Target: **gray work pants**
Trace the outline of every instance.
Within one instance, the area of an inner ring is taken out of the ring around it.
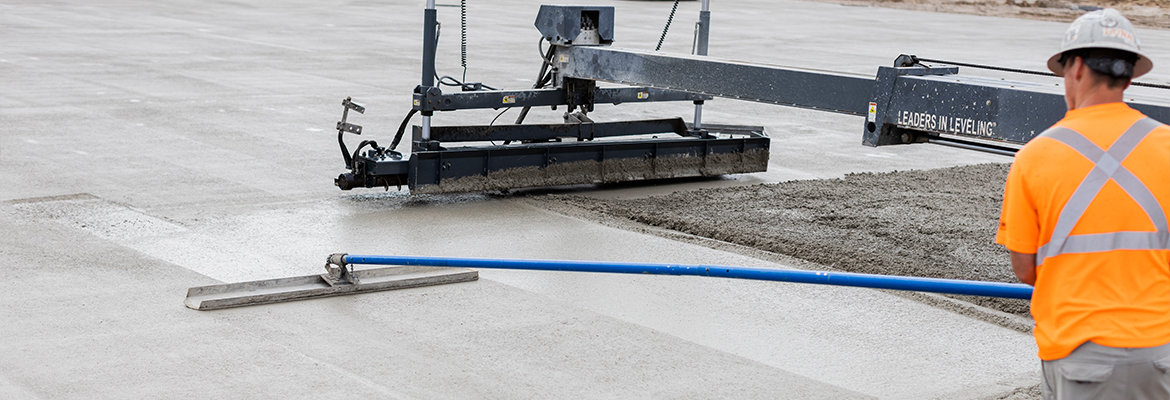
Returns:
[[[1170,344],[1147,348],[1114,348],[1087,342],[1062,359],[1042,362],[1043,381],[1042,388],[1044,399],[1051,400],[1098,399],[1131,399],[1138,400],[1151,399],[1170,400]]]

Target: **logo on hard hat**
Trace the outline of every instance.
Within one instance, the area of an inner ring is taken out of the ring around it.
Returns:
[[[1102,27],[1111,28],[1116,26],[1120,23],[1114,18],[1110,17],[1106,17],[1102,19],[1101,19],[1100,23]]]
[[[1136,45],[1135,38],[1133,34],[1127,30],[1123,28],[1110,27],[1103,29],[1103,35],[1107,37],[1111,37],[1120,39],[1124,41],[1130,45]]]
[[[1066,44],[1073,42],[1077,39],[1078,34],[1080,26],[1080,21],[1075,21],[1068,29],[1066,32],[1065,43]]]

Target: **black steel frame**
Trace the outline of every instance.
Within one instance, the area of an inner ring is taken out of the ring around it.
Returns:
[[[413,155],[409,160],[393,159],[393,154],[372,151],[349,161],[351,170],[335,181],[343,189],[408,184],[412,190],[438,189],[464,177],[489,181],[503,172],[533,167],[538,171],[570,163],[643,160],[647,169],[654,170],[662,157],[682,157],[689,160],[678,165],[704,166],[710,158],[732,155],[753,160],[728,169],[728,173],[765,171],[769,139],[762,128],[705,126],[697,130],[678,119],[569,124],[431,127],[429,118],[437,111],[510,107],[559,106],[592,110],[593,104],[657,101],[694,101],[697,125],[700,104],[714,96],[864,116],[863,145],[876,146],[926,142],[1009,155],[1065,115],[1063,89],[1056,81],[1046,84],[961,75],[957,67],[921,65],[914,56],[899,55],[895,67],[880,67],[874,77],[799,68],[755,64],[697,56],[684,56],[609,47],[613,39],[612,26],[598,26],[601,45],[580,45],[571,43],[587,28],[570,22],[581,21],[612,23],[612,7],[542,6],[536,28],[554,45],[551,60],[556,88],[546,89],[444,93],[434,84],[434,47],[435,15],[432,7],[424,13],[423,80],[415,92],[414,110],[425,116],[423,126],[414,128]],[[601,172],[583,172],[573,181],[536,179],[531,186],[654,178],[667,176],[653,172],[620,177]],[[1170,101],[1160,96],[1128,101],[1132,106],[1159,121],[1170,122]],[[523,144],[449,148],[442,144],[477,141],[519,142]],[[674,136],[632,140],[592,141],[596,139],[664,133]],[[482,190],[522,187],[525,182],[504,182],[479,184]],[[720,171],[687,167],[677,174],[706,175]],[[703,22],[697,53],[705,54],[707,25]],[[361,133],[360,126],[339,123],[339,132]],[[597,88],[596,81],[619,83],[636,87]],[[742,133],[741,137],[713,135],[719,131]]]
[[[430,117],[439,111],[545,106],[592,111],[595,104],[613,104],[670,101],[689,101],[699,104],[713,97],[705,94],[649,87],[597,87],[594,79],[575,79],[557,73],[554,88],[521,90],[484,90],[444,93],[434,82],[434,51],[435,11],[429,7],[424,13],[423,79],[413,96],[413,111],[423,114],[424,124],[412,127],[412,151],[409,159],[394,158],[396,153],[372,150],[347,158],[348,171],[334,181],[342,189],[407,185],[413,193],[492,190],[539,186],[746,173],[766,170],[770,140],[762,127],[708,125],[699,130],[677,118],[669,119],[605,122],[584,121],[579,123],[471,126],[430,126]],[[601,44],[612,42],[613,7],[542,6],[536,22],[539,31],[554,45],[570,45],[583,29],[573,21],[597,24]],[[490,142],[480,145],[449,147],[449,143]],[[357,130],[341,130],[359,135],[362,127],[346,123]],[[622,165],[606,171],[606,165]],[[547,172],[561,167],[555,175]]]

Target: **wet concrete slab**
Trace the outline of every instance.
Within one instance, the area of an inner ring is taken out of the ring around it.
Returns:
[[[637,277],[537,272],[483,271],[475,283],[203,313],[185,309],[182,298],[190,286],[315,273],[331,252],[732,264],[784,269],[792,265],[610,225],[543,207],[520,196],[468,195],[409,198],[400,191],[339,192],[330,182],[342,168],[332,128],[344,97],[353,96],[369,108],[358,122],[378,138],[386,138],[408,108],[411,89],[416,86],[422,2],[366,3],[319,1],[259,2],[101,0],[74,5],[12,0],[0,5],[0,169],[0,255],[13,273],[1,275],[0,348],[0,397],[371,397],[563,397],[978,398],[1030,384],[1038,378],[1030,336],[883,292],[692,278]],[[869,74],[903,52],[1037,70],[1063,30],[1062,24],[807,3],[762,1],[714,3],[712,55]],[[859,118],[716,99],[704,109],[705,122],[765,125],[774,137],[769,172],[714,180],[560,189],[605,198],[637,197],[693,188],[839,176],[849,172],[938,167],[1004,159],[936,146],[861,147]],[[538,67],[534,19],[537,1],[469,1],[469,79],[509,88],[528,87]],[[616,6],[619,45],[652,48],[671,2],[584,2]],[[691,104],[598,106],[599,120],[689,116]],[[444,74],[458,75],[458,9],[443,6],[439,69]],[[684,3],[664,49],[687,52],[697,2]],[[1170,59],[1170,33],[1142,30],[1154,59]],[[436,124],[486,123],[495,111],[436,115]],[[563,111],[534,110],[529,121],[556,122]],[[1147,80],[1167,81],[1158,68]]]
[[[237,397],[284,398],[308,395],[324,398],[376,397],[380,398],[535,397],[578,394],[593,397],[766,397],[780,387],[799,398],[863,398],[867,396],[639,325],[502,283],[488,281],[400,291],[394,296],[367,295],[210,312],[194,312],[181,305],[186,286],[216,282],[192,271],[104,239],[92,237],[64,224],[43,224],[8,206],[0,206],[0,223],[32,234],[0,237],[4,259],[18,260],[28,269],[1,294],[8,323],[0,327],[4,392],[42,397],[124,398],[129,397]],[[225,263],[239,269],[245,264]]]
[[[785,266],[748,257],[582,221],[524,203],[473,195],[447,202],[417,201],[399,197],[286,204],[252,215],[184,222],[185,230],[151,228],[159,223],[89,196],[10,202],[7,225],[32,231],[40,246],[15,238],[9,258],[51,267],[26,253],[53,255],[62,240],[88,243],[75,249],[67,271],[57,271],[50,290],[31,297],[20,289],[6,295],[29,303],[16,305],[41,317],[16,313],[19,331],[41,340],[68,330],[70,340],[158,340],[158,319],[184,322],[165,335],[212,334],[228,344],[204,337],[202,345],[221,344],[244,352],[233,357],[262,357],[274,343],[232,340],[236,334],[297,338],[298,343],[362,348],[365,355],[382,334],[360,332],[382,326],[365,320],[373,317],[397,329],[390,336],[409,341],[436,334],[428,326],[459,336],[484,328],[524,343],[481,342],[483,347],[460,351],[429,343],[460,358],[497,357],[500,351],[528,352],[527,342],[545,336],[588,335],[596,340],[627,342],[635,346],[663,346],[632,367],[644,374],[644,364],[666,363],[686,352],[675,348],[682,342],[787,378],[772,383],[744,382],[710,392],[644,375],[637,378],[661,394],[764,395],[772,392],[770,385],[805,385],[812,389],[794,397],[838,396],[839,390],[891,398],[927,396],[943,388],[986,394],[1012,389],[1011,381],[1031,371],[1032,340],[1019,332],[973,320],[914,301],[874,291],[710,279],[498,271],[481,271],[481,282],[439,288],[246,308],[235,311],[195,313],[181,307],[186,286],[317,273],[322,255],[335,251],[461,256],[715,263],[781,268]],[[537,352],[563,354],[560,359],[514,360],[517,368],[543,380],[556,379],[524,368],[542,369],[547,362],[578,374],[591,363],[579,359],[590,351],[558,339]],[[453,395],[489,394],[510,397],[537,389],[470,382],[452,385]],[[124,323],[116,332],[78,328],[78,319],[57,319],[85,309]],[[701,370],[682,373],[700,377],[728,367],[720,361],[689,354],[685,363]],[[589,318],[578,326],[530,326],[520,318]],[[239,316],[238,333],[208,333],[205,327],[225,315]],[[60,214],[46,202],[98,202],[87,206],[71,204],[58,210],[88,215],[84,222],[43,217]],[[326,317],[312,332],[303,331],[306,319],[322,319],[313,310],[320,308],[343,311],[343,316]],[[139,234],[115,236],[103,225],[137,225]],[[615,397],[638,396],[628,382],[613,381]],[[162,342],[127,351],[166,351]],[[628,329],[652,331],[660,338],[639,338]],[[117,379],[136,370],[113,368],[108,373]],[[631,356],[615,350],[611,364]],[[403,299],[430,298],[430,302],[402,304]],[[101,257],[101,269],[88,264],[91,257]],[[556,393],[575,393],[584,388],[569,386]],[[467,313],[478,309],[478,319],[467,321]],[[929,374],[932,386],[916,383]],[[874,370],[858,375],[857,364]],[[614,379],[585,374],[578,379]],[[1010,353],[984,358],[1007,347]],[[143,313],[143,303],[160,310]],[[63,342],[49,354],[69,348]],[[39,359],[23,353],[16,360]],[[438,355],[428,366],[445,362]],[[956,339],[969,345],[954,349]],[[964,361],[984,357],[981,364]],[[78,269],[86,272],[63,279]]]

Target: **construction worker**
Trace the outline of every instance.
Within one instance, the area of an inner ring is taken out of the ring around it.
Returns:
[[[1022,282],[1035,286],[1030,309],[1035,321],[1034,334],[1042,361],[1043,391],[1045,399],[1170,399],[1170,226],[1170,128],[1149,118],[1121,102],[1131,79],[1149,72],[1153,63],[1143,54],[1131,23],[1115,9],[1105,9],[1084,14],[1069,26],[1059,52],[1048,60],[1048,67],[1065,81],[1066,116],[1017,152],[1006,182],[1002,212],[996,241],[1009,249],[1014,272]]]

